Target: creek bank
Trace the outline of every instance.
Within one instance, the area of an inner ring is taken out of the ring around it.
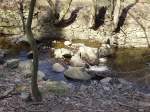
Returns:
[[[0,98],[2,94],[10,88],[6,87],[10,85],[15,88],[13,92],[14,92],[18,91],[19,95],[13,95],[13,96],[3,100],[1,100],[0,105],[0,109],[5,112],[9,109],[9,110],[14,111],[14,107],[16,111],[24,111],[24,107],[26,109],[31,110],[41,110],[41,105],[42,107],[42,111],[52,112],[56,112],[59,106],[59,108],[60,112],[69,112],[73,110],[81,112],[87,111],[85,112],[94,112],[101,111],[106,112],[113,111],[111,112],[130,111],[138,111],[149,112],[150,107],[149,102],[150,104],[150,91],[146,93],[145,91],[138,88],[140,87],[140,86],[128,81],[119,78],[117,82],[117,84],[111,77],[107,77],[103,79],[98,81],[92,80],[87,83],[83,82],[78,83],[78,85],[70,84],[65,82],[55,81],[49,81],[51,80],[45,81],[39,80],[38,83],[39,86],[43,96],[43,99],[44,107],[43,104],[32,105],[33,102],[25,102],[27,98],[31,96],[28,93],[30,89],[30,80],[28,80],[24,79],[22,72],[17,69],[11,69],[11,70],[8,67],[0,68],[0,74],[4,74],[5,78],[0,78],[0,86],[4,88],[0,88]],[[147,86],[145,90],[150,90]],[[19,82],[14,80],[18,79],[20,81]],[[15,86],[15,84],[17,84],[16,87]],[[43,91],[46,90],[48,91]]]

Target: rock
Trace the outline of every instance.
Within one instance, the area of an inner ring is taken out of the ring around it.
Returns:
[[[107,62],[107,58],[99,58],[99,63],[104,64]]]
[[[78,53],[80,54],[81,58],[83,58],[89,61],[90,63],[94,63],[97,58],[97,48],[93,48],[85,46],[81,46],[79,49]]]
[[[25,75],[24,77],[27,78],[31,77],[32,64],[32,60],[28,60],[26,61],[22,61],[19,63],[19,67]]]
[[[87,72],[82,69],[84,68],[78,67],[69,67],[64,73],[65,77],[76,80],[89,80],[93,77],[87,73]]]
[[[43,80],[45,77],[46,76],[45,73],[39,70],[38,73],[38,80]]]
[[[2,49],[0,49],[0,58],[4,58],[5,54],[5,51]]]
[[[79,55],[75,55],[71,58],[70,62],[72,66],[79,67],[84,67],[85,65],[84,61],[81,59]]]
[[[26,61],[21,61],[19,64],[19,68],[24,71],[29,70],[31,70],[32,66],[32,60],[28,60]]]
[[[89,66],[91,67],[87,70],[91,71],[95,72],[93,71],[98,72],[104,72],[109,70],[107,66]]]
[[[24,36],[21,36],[16,42],[16,44],[28,44],[29,45],[28,39]]]
[[[21,60],[17,59],[10,59],[9,61],[8,59],[6,63],[8,68],[13,68],[11,69],[16,68],[17,68],[19,64],[19,61]]]
[[[62,64],[56,63],[54,65],[53,63],[52,69],[53,71],[58,72],[62,72],[66,69],[61,65]]]
[[[63,48],[59,49],[55,49],[54,51],[54,54],[55,58],[63,58],[63,55],[68,54],[72,55],[73,54],[70,50]]]
[[[64,44],[65,46],[69,46],[73,43],[70,41],[65,41]]]
[[[101,57],[111,56],[113,54],[113,50],[110,46],[109,44],[102,44],[102,45],[98,50],[98,56]]]
[[[111,77],[107,77],[103,79],[102,78],[101,83],[108,83],[113,79]]]
[[[31,51],[27,53],[27,58],[29,59],[33,59],[33,52]]]
[[[46,77],[45,73],[39,70],[37,74],[38,76],[38,80],[45,80],[45,75]],[[24,72],[24,77],[27,78],[31,78],[32,76],[32,71],[30,70],[26,70],[22,72]]]
[[[69,60],[73,57],[72,56],[71,54],[65,54],[62,56],[66,59],[70,59]]]
[[[53,93],[62,95],[69,91],[69,89],[72,87],[70,85],[63,81],[46,81],[46,89],[51,92],[55,92]]]
[[[20,96],[21,99],[25,101],[29,101],[31,98],[31,97],[30,93],[24,92],[22,92]]]
[[[80,87],[80,91],[85,91],[87,88],[87,86],[82,84]]]
[[[5,62],[5,60],[4,59],[6,54],[8,54],[8,51],[3,49],[0,49],[0,64],[4,64]]]

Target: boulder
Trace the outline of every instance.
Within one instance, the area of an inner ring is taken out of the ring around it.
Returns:
[[[75,55],[71,58],[70,62],[72,66],[79,67],[84,67],[85,65],[84,61],[81,59],[79,55]]]
[[[62,64],[57,63],[53,64],[52,69],[54,72],[62,72],[66,69],[61,65]]]
[[[113,50],[110,46],[109,44],[102,44],[102,45],[98,50],[98,56],[100,57],[104,57],[111,56],[113,54]]]
[[[47,90],[56,94],[63,95],[68,92],[71,87],[70,84],[65,83],[67,82],[61,81],[46,81],[46,90]]]
[[[55,58],[63,58],[63,55],[68,54],[72,55],[73,54],[72,51],[69,50],[64,48],[60,48],[62,49],[54,49],[54,54]]]
[[[20,69],[25,70],[31,70],[32,66],[32,60],[28,60],[24,61],[20,61],[19,66]]]
[[[6,63],[6,64],[8,68],[13,68],[11,69],[16,68],[17,68],[19,64],[19,61],[21,60],[17,59],[9,59],[11,60],[7,60]]]
[[[87,72],[82,69],[84,68],[78,67],[70,67],[64,72],[64,76],[71,79],[76,80],[89,80],[93,77],[87,73]]]
[[[81,46],[80,48],[79,46],[79,50],[78,53],[80,54],[81,58],[83,58],[87,60],[92,63],[95,62],[96,58],[97,60],[97,48],[94,48],[85,46]]]

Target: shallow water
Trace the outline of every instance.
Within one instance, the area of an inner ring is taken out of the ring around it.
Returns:
[[[117,49],[113,56],[108,58],[107,66],[111,68],[111,72],[117,75],[118,77],[122,77],[131,81],[134,81],[141,84],[150,84],[150,49],[148,48],[125,48],[127,49],[120,48],[122,49]],[[49,50],[47,50],[43,52],[45,53],[40,53],[40,56],[39,69],[45,73],[46,74],[48,79],[55,80],[61,80],[66,81],[68,80],[64,77],[63,73],[56,73],[52,71],[52,59],[50,58],[50,54]],[[6,48],[12,50],[10,51],[22,60],[22,61],[27,60],[27,53],[29,49],[30,48],[24,45],[13,45],[9,43],[10,42],[4,39],[0,39],[0,44],[1,42],[0,48]],[[88,40],[78,40],[80,39],[72,41],[75,43],[83,43],[90,47],[100,47],[101,44],[99,42]],[[59,42],[59,41],[52,45],[52,47],[58,48],[62,48],[64,47],[63,42]],[[2,44],[3,42],[3,46]]]

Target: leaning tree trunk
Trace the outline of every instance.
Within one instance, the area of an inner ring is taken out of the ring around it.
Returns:
[[[121,7],[121,0],[116,0],[116,3],[114,9],[114,13],[113,11],[114,15],[113,13],[113,19],[114,29],[116,29],[118,25],[120,13]]]
[[[32,95],[36,101],[41,101],[42,99],[41,95],[38,88],[37,82],[37,78],[38,64],[38,50],[35,39],[34,38],[31,27],[32,23],[34,9],[36,2],[36,0],[31,0],[30,6],[29,13],[27,20],[26,29],[26,34],[30,44],[33,51],[33,64],[32,73],[32,77],[31,81],[32,79],[31,85]]]

